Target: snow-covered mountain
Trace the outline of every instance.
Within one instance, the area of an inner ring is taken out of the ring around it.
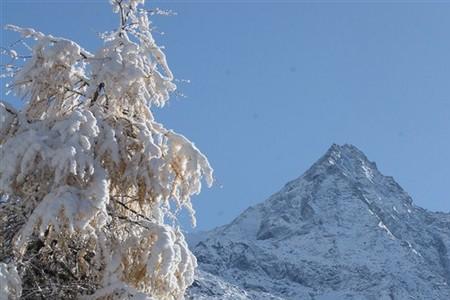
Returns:
[[[188,299],[312,299],[316,300],[361,299],[375,300],[382,299],[450,299],[450,214],[430,212],[414,205],[411,198],[392,178],[381,174],[374,163],[369,161],[361,151],[350,145],[333,145],[322,158],[300,177],[288,183],[278,192],[262,203],[249,208],[229,224],[202,234],[202,238],[195,237],[191,247],[198,260],[200,270],[195,281],[188,294]]]

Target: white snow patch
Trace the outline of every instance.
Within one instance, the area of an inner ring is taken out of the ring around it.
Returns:
[[[374,176],[371,168],[366,165],[364,161],[362,161],[362,163],[361,167],[363,170],[366,177],[369,181],[373,182],[373,180]]]
[[[20,298],[22,291],[22,285],[20,277],[15,266],[10,264],[0,263],[0,299],[16,299]]]
[[[391,239],[395,239],[395,237],[392,233],[381,220],[380,220],[378,224],[378,228],[379,227],[387,232],[387,233]]]
[[[418,256],[422,257],[422,256],[412,245],[409,241],[406,241],[408,245],[408,246],[413,253]]]

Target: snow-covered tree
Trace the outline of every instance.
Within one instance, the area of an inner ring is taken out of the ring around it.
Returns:
[[[153,105],[163,107],[176,87],[162,49],[154,42],[148,11],[142,8],[145,0],[111,0],[112,5],[120,20],[118,29],[101,35],[105,44],[93,55],[73,41],[41,33],[32,29],[7,26],[33,42],[30,55],[24,63],[7,66],[13,77],[10,88],[27,102],[20,111],[4,103],[0,104],[0,299],[181,299],[186,289],[193,281],[196,259],[189,250],[176,220],[178,211],[186,207],[195,222],[190,196],[200,192],[202,178],[211,186],[212,170],[206,158],[189,140],[156,122],[150,109]],[[21,56],[14,50],[7,50],[16,63]]]

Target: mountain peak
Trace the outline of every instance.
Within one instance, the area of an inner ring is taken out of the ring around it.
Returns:
[[[380,174],[375,163],[370,161],[362,151],[355,146],[350,144],[339,145],[334,143],[328,150],[305,174],[306,176],[311,175],[315,175],[319,172],[321,172],[333,170],[333,172],[337,170],[344,175],[348,177],[360,180],[365,178],[373,183],[374,178]]]
[[[367,159],[364,153],[359,149],[355,146],[351,144],[345,144],[341,145],[333,143],[329,149],[328,150],[326,155],[342,155],[350,158],[354,157],[353,158],[357,157]]]
[[[219,295],[215,298],[208,295],[207,299],[411,299],[450,299],[450,217],[437,215],[412,205],[411,197],[390,177],[384,176],[362,151],[352,145],[333,145],[305,174],[288,184],[265,201],[248,209],[235,219],[232,223],[203,234],[204,238],[193,246],[201,270],[210,273],[246,291],[248,297],[243,297]]]
[[[364,153],[354,145],[347,144],[341,145],[333,144],[321,158],[316,162],[301,176],[289,182],[275,195],[289,193],[296,191],[302,195],[309,186],[314,186],[314,195],[321,191],[328,193],[329,189],[333,190],[327,197],[313,197],[315,202],[320,200],[328,203],[333,200],[340,198],[351,190],[351,192],[347,197],[368,203],[377,203],[383,206],[392,207],[408,206],[412,205],[412,199],[392,177],[383,175],[378,169],[376,164],[368,159]],[[343,201],[338,205],[344,205],[344,203],[350,203]]]

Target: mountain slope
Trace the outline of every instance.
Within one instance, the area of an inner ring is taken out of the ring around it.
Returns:
[[[209,274],[236,287],[234,298],[238,299],[238,294],[247,299],[268,299],[269,295],[287,299],[450,299],[450,254],[450,214],[432,213],[413,205],[411,197],[391,178],[381,174],[374,163],[370,162],[360,150],[350,145],[333,145],[321,159],[299,178],[288,183],[278,192],[262,203],[246,210],[231,223],[204,234],[205,238],[192,245],[203,274]],[[201,298],[202,288],[190,292],[193,299]],[[203,281],[200,277],[196,282],[200,287]],[[226,299],[218,295],[216,299]]]

